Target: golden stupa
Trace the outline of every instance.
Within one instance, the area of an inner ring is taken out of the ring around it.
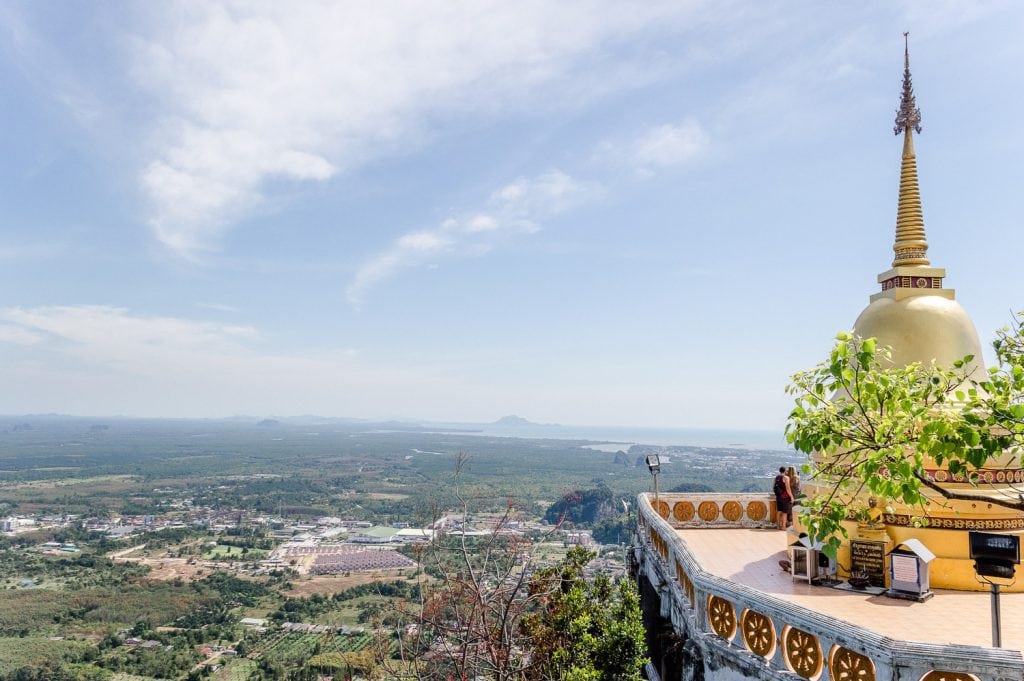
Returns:
[[[854,333],[863,338],[876,337],[880,345],[890,346],[893,365],[903,366],[915,362],[948,366],[970,354],[975,358],[968,368],[972,377],[982,381],[986,375],[978,335],[970,316],[955,299],[955,290],[944,287],[945,269],[931,266],[923,217],[913,133],[920,133],[921,114],[916,105],[909,65],[909,51],[906,47],[901,101],[895,123],[895,133],[904,135],[893,260],[891,268],[877,276],[882,289],[871,296],[869,305],[861,312],[854,325]],[[990,586],[978,582],[969,556],[968,531],[973,530],[1020,533],[1024,528],[1024,513],[988,501],[988,499],[1017,498],[1024,475],[1019,456],[1007,454],[980,471],[978,487],[932,463],[926,474],[942,486],[978,497],[972,500],[950,500],[928,489],[925,508],[873,505],[874,523],[846,523],[850,539],[883,542],[888,551],[913,538],[919,541],[936,556],[929,566],[932,588],[963,590],[987,590]],[[847,540],[839,551],[839,566],[850,565],[850,544]],[[1024,582],[1008,590],[1024,591]],[[814,494],[816,485],[808,485],[808,494]]]

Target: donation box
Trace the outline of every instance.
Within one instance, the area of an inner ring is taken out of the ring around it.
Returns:
[[[918,539],[908,539],[895,547],[889,554],[890,587],[887,595],[898,598],[921,601],[926,600],[934,594],[930,591],[929,574],[929,564],[936,556]]]

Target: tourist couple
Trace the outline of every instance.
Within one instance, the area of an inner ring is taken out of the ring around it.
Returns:
[[[776,500],[776,522],[778,530],[784,530],[793,523],[793,504],[800,492],[800,479],[794,467],[781,466],[774,480],[773,489]]]

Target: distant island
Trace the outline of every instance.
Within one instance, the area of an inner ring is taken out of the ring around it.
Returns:
[[[547,424],[533,422],[517,415],[507,415],[493,422],[491,425],[510,427],[524,427],[528,426],[541,427],[556,427],[560,424],[551,423]]]

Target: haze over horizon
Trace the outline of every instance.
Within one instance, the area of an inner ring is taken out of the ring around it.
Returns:
[[[1024,7],[1014,3],[903,3],[823,7],[815,3],[657,2],[636,6],[583,0],[558,4],[346,5],[311,1],[296,7],[228,2],[43,5],[21,1],[0,6],[0,140],[0,383],[0,412],[217,418],[239,414],[313,414],[471,423],[519,413],[547,423],[780,430],[788,410],[787,376],[824,358],[836,331],[850,327],[890,261],[901,145],[891,131],[903,67],[903,31],[910,30],[911,65],[924,133],[915,139],[931,258],[978,327],[984,346],[1024,303],[1017,189],[1024,135],[1016,119],[1024,96],[1015,84],[1024,65]]]

